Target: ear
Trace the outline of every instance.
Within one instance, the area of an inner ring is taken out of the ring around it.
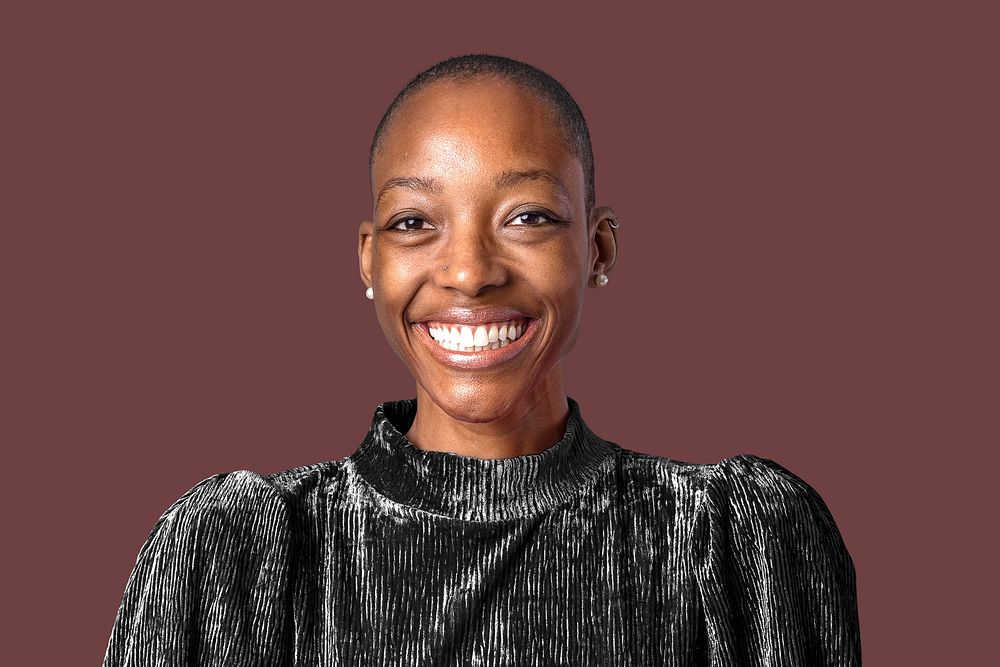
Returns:
[[[373,239],[373,224],[369,221],[365,221],[360,224],[359,231],[359,243],[358,248],[360,275],[362,280],[366,287],[372,287],[371,272],[373,249],[372,245]]]
[[[597,287],[596,278],[599,274],[609,275],[615,266],[617,255],[617,243],[618,221],[613,210],[606,206],[593,208],[588,225],[590,237],[590,252],[589,259],[590,273],[586,283],[592,287]]]

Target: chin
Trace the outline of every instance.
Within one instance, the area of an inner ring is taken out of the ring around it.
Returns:
[[[504,417],[510,413],[514,406],[507,395],[497,396],[495,390],[490,389],[474,390],[458,390],[431,393],[431,397],[442,411],[455,420],[468,423],[485,423],[495,421]],[[492,399],[484,398],[484,394],[488,396],[493,395]]]

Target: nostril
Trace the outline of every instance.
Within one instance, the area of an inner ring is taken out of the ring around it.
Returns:
[[[439,270],[434,273],[434,278],[439,286],[452,288],[471,296],[476,296],[488,289],[506,284],[508,280],[508,271],[502,263],[491,257],[482,261],[450,261],[446,264],[438,264]]]

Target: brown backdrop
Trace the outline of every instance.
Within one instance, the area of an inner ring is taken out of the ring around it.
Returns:
[[[778,461],[816,487],[831,508],[857,565],[864,650],[867,664],[973,664],[990,633],[992,601],[984,598],[985,535],[994,532],[988,484],[997,463],[996,20],[977,10],[866,3],[804,8],[799,3],[650,10],[615,1],[596,11],[572,5],[467,2],[343,11],[285,4],[279,9],[79,3],[3,13],[3,323],[3,442],[7,456],[5,541],[7,664],[97,664],[136,553],[160,512],[197,481],[219,471],[247,468],[265,472],[347,456],[361,440],[377,402],[414,395],[411,380],[382,339],[356,271],[356,224],[370,213],[366,163],[371,132],[394,93],[418,70],[451,54],[486,51],[522,58],[553,73],[576,95],[593,129],[599,202],[615,205],[622,221],[620,262],[607,289],[590,292],[583,332],[569,370],[569,387],[595,431],[629,448],[702,463],[749,451]]]

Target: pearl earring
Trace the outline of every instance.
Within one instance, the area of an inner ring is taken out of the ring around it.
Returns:
[[[367,299],[372,300],[374,299],[374,291],[372,287],[368,287],[365,292]]]
[[[604,287],[608,284],[609,280],[608,276],[602,273],[597,275],[595,281],[598,287]]]

